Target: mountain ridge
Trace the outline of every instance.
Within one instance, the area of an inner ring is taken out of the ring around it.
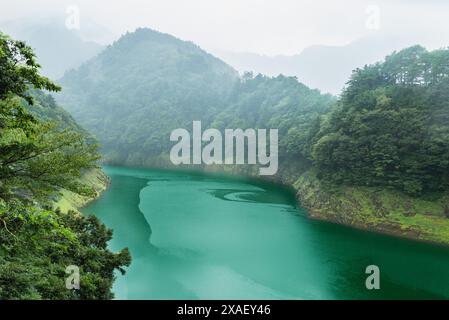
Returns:
[[[287,76],[296,76],[301,82],[314,89],[318,89],[323,92],[334,94],[340,94],[351,74],[354,69],[363,67],[364,65],[374,63],[381,60],[388,54],[396,50],[412,45],[412,42],[392,36],[380,35],[371,35],[340,46],[330,45],[314,45],[307,47],[298,54],[290,55],[278,55],[272,56],[246,52],[237,52],[217,51],[215,54],[240,72],[249,71],[256,73],[261,73],[270,76],[277,76],[279,73]]]
[[[238,78],[238,73],[228,65],[203,50],[191,42],[181,40],[169,35],[146,28],[139,28],[135,32],[126,34],[109,46],[97,56],[85,63],[76,70],[69,71],[60,81],[64,91],[56,97],[72,114],[76,120],[89,130],[95,132],[102,144],[106,154],[106,161],[125,161],[130,149],[137,151],[131,155],[142,159],[147,154],[159,155],[164,147],[165,142],[171,130],[189,125],[185,119],[202,119],[210,122],[213,114],[217,113],[223,106],[224,101],[233,88]],[[165,125],[161,125],[160,120],[161,115],[166,120]],[[117,145],[120,145],[119,155],[115,155]],[[114,122],[114,126],[106,125]]]

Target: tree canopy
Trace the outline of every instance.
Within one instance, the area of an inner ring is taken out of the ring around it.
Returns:
[[[354,72],[336,108],[330,115],[318,134],[313,150],[313,157],[323,179],[332,183],[391,187],[416,196],[424,191],[437,191],[449,187],[449,50],[445,49],[429,52],[419,46],[414,46],[388,56],[383,62],[367,66]]]
[[[99,156],[96,145],[88,142],[84,134],[71,128],[62,128],[59,119],[46,119],[50,121],[41,121],[28,110],[33,109],[34,101],[33,95],[39,97],[40,107],[43,100],[44,94],[36,92],[37,88],[57,91],[61,89],[48,79],[39,75],[39,66],[36,61],[33,51],[23,42],[13,40],[4,35],[0,35],[0,145],[0,197],[5,198],[15,196],[30,197],[31,194],[35,196],[46,196],[50,193],[62,188],[82,193],[89,191],[77,182],[82,169],[93,168]],[[52,113],[53,118],[56,110],[49,99],[48,112],[41,108],[41,115]]]
[[[90,196],[94,190],[80,182],[79,178],[83,170],[95,167],[98,157],[97,146],[50,97],[38,90],[42,89],[57,91],[59,87],[48,79],[39,75],[39,68],[32,50],[23,42],[13,40],[0,33],[0,299],[107,299],[112,297],[111,289],[116,268],[124,273],[124,267],[130,264],[130,255],[126,249],[118,253],[112,253],[107,248],[107,243],[113,233],[93,217],[85,217],[73,212],[66,214],[51,210],[52,197],[62,188]],[[77,265],[81,272],[81,287],[79,291],[68,290],[65,286],[65,268],[70,265]]]

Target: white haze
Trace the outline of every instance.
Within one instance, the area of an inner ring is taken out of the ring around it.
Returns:
[[[293,55],[312,45],[345,45],[357,39],[372,35],[391,35],[432,48],[447,46],[449,37],[449,22],[447,18],[449,2],[442,0],[427,1],[411,0],[383,0],[379,1],[351,0],[336,1],[332,0],[268,0],[124,0],[17,0],[7,2],[3,0],[0,6],[0,24],[19,19],[23,21],[42,21],[51,17],[64,17],[68,5],[77,5],[80,11],[81,32],[103,44],[121,35],[138,27],[149,27],[196,43],[205,49],[211,51],[251,52],[263,55]],[[370,30],[365,26],[368,16],[366,10],[373,5],[380,9],[379,29]]]
[[[15,0],[0,5],[0,30],[27,41],[35,50],[43,67],[43,73],[54,79],[60,78],[67,70],[75,68],[126,32],[142,27],[147,27],[191,41],[220,58],[241,72],[248,71],[274,76],[281,74],[297,77],[299,81],[310,87],[334,94],[339,94],[354,69],[380,60],[393,51],[417,44],[433,49],[449,46],[449,1],[443,0],[234,0],[28,0]],[[70,8],[79,12],[79,29],[68,31],[65,22],[74,15]]]

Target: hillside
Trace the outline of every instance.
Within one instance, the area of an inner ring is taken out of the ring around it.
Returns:
[[[89,143],[95,144],[98,142],[87,131],[78,124],[68,112],[55,102],[53,96],[38,90],[32,90],[31,93],[34,101],[33,105],[25,103],[27,110],[37,118],[42,121],[56,122],[61,129],[70,129],[82,134]],[[55,208],[59,209],[63,212],[67,212],[70,210],[77,211],[78,209],[99,196],[99,194],[107,188],[108,182],[108,177],[98,168],[90,168],[92,169],[83,170],[82,175],[79,180],[80,183],[89,187],[96,191],[91,195],[83,195],[63,189],[61,190],[61,194],[55,198]]]
[[[306,207],[311,218],[329,221],[361,229],[430,242],[449,244],[449,113],[448,98],[449,86],[449,49],[429,51],[418,45],[388,55],[383,61],[355,70],[335,107],[321,110],[323,114],[313,125],[309,125],[308,135],[292,136],[293,145],[287,143],[288,148],[280,151],[281,160],[278,181],[293,187],[302,206]],[[271,114],[266,125],[278,117],[290,118],[287,111]],[[286,126],[299,126],[302,122],[295,119]],[[228,114],[239,114],[238,121],[245,118],[238,109]],[[266,88],[260,91],[270,97],[274,94]],[[235,167],[230,172],[242,174],[241,168]],[[292,157],[293,150],[297,150],[297,155]],[[308,132],[305,126],[300,132]],[[250,120],[246,120],[250,125],[255,124]],[[305,125],[311,122],[306,118]]]
[[[67,74],[60,82],[64,89],[58,98],[84,127],[95,134],[103,147],[104,162],[115,164],[164,166],[169,164],[167,153],[173,144],[169,141],[170,132],[177,128],[191,128],[193,120],[201,120],[204,127],[229,128],[249,127],[260,128],[271,127],[280,129],[281,149],[296,157],[305,142],[308,131],[318,116],[329,111],[335,99],[329,95],[321,95],[319,91],[309,89],[294,78],[281,76],[274,78],[258,75],[247,74],[240,80],[234,70],[218,59],[206,53],[193,44],[147,29],[141,29],[123,37],[99,55],[78,69]]]
[[[309,210],[311,216],[364,229],[448,244],[447,193],[448,188],[447,101],[447,49],[428,52],[423,47],[415,46],[390,55],[384,61],[355,70],[339,99],[310,89],[295,78],[283,76],[271,77],[249,73],[237,78],[233,69],[190,43],[145,28],[123,37],[98,56],[63,78],[61,83],[65,90],[58,99],[66,105],[78,121],[96,135],[104,147],[105,162],[111,164],[164,167],[172,166],[168,158],[170,131],[176,128],[190,129],[193,120],[202,120],[204,127],[224,128],[279,128],[279,172],[274,179],[294,187],[301,204]],[[202,168],[211,171],[222,171],[253,176],[257,175],[256,166],[233,166],[215,165]]]
[[[52,95],[39,90],[31,90],[30,92],[32,97],[34,101],[33,105],[25,103],[27,110],[41,120],[46,121],[54,121],[58,123],[62,128],[70,128],[89,136],[89,133],[82,128],[73,118],[68,112],[57,103]]]
[[[223,108],[225,100],[237,81],[237,73],[226,64],[202,50],[193,43],[182,41],[171,36],[147,29],[139,29],[133,33],[125,35],[93,59],[84,64],[77,70],[67,73],[60,82],[64,89],[58,99],[71,113],[78,122],[95,135],[101,143],[105,162],[138,165],[148,164],[151,159],[168,150],[167,138],[173,129],[191,126],[192,120],[199,119],[209,124],[215,115]]]
[[[449,244],[449,160],[449,107],[448,103],[449,81],[449,49],[429,51],[420,46],[414,46],[387,56],[384,61],[358,69],[353,73],[335,109],[329,114],[316,135],[312,153],[314,169],[301,176],[294,184],[302,203],[309,208],[312,216],[369,230],[375,230],[391,234]]]

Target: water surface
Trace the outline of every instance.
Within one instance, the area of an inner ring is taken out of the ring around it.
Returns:
[[[192,173],[116,167],[104,167],[105,172],[111,177],[111,186],[102,197],[83,210],[84,214],[95,214],[109,227],[115,231],[110,246],[113,250],[129,247],[133,261],[125,276],[119,276],[114,287],[116,298],[123,299],[340,299],[449,298],[449,249],[441,247],[360,231],[337,225],[307,219],[305,209],[296,206],[294,197],[289,191],[274,185],[258,182]],[[373,264],[379,266],[381,273],[381,290],[367,290],[365,286],[365,267]]]

